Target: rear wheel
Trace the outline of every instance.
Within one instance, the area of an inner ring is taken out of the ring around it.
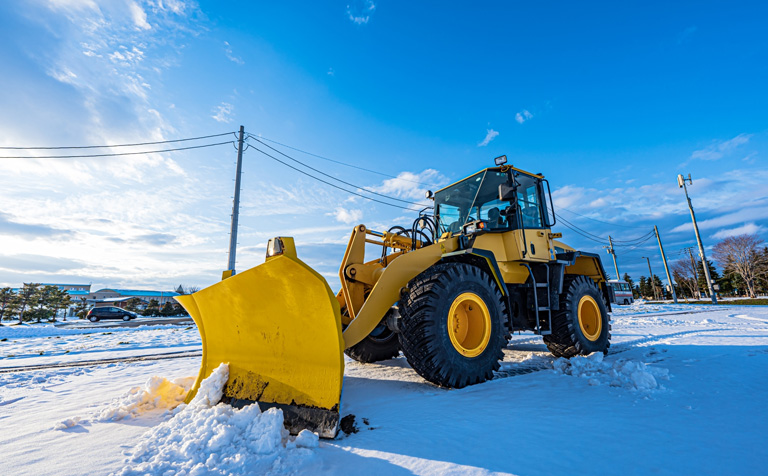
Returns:
[[[90,316],[89,319],[91,322],[95,322],[99,321],[99,318],[96,316]]]
[[[381,323],[364,339],[357,344],[345,350],[345,354],[356,361],[366,363],[371,363],[390,359],[398,356],[400,351],[400,344],[396,333],[389,329],[386,325],[387,315]]]
[[[422,273],[409,283],[409,291],[402,296],[399,307],[401,313],[399,338],[404,355],[414,370],[427,380],[440,386],[459,388],[491,379],[503,356],[502,350],[506,344],[504,326],[509,317],[502,293],[495,281],[486,273],[477,267],[464,263],[447,263],[435,265]]]
[[[584,276],[566,276],[563,287],[564,291],[560,298],[560,310],[552,313],[552,333],[543,338],[550,352],[557,357],[569,358],[579,354],[586,355],[595,352],[601,352],[606,353],[610,345],[610,321],[602,295],[594,280]]]

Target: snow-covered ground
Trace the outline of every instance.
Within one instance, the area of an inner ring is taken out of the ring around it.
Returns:
[[[199,366],[198,357],[0,373],[0,440],[2,473],[15,475],[188,474],[505,474],[537,475],[552,474],[765,474],[768,466],[768,306],[703,306],[637,303],[631,306],[617,306],[613,315],[613,344],[608,356],[596,355],[565,360],[551,358],[537,335],[514,335],[495,380],[460,390],[444,390],[425,382],[410,369],[403,357],[376,364],[360,364],[347,359],[341,413],[354,415],[358,432],[318,441],[311,433],[295,439],[281,431],[281,414],[272,410],[262,413],[255,405],[239,410],[214,404],[227,370],[222,366],[191,405],[180,404]],[[0,327],[0,368],[198,350],[201,344],[195,327],[155,326],[108,329],[64,329],[51,326]]]

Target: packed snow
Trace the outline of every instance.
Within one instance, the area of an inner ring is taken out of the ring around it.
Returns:
[[[492,381],[458,390],[439,389],[420,378],[402,357],[374,364],[362,364],[347,359],[340,415],[353,419],[357,432],[341,433],[335,440],[321,440],[308,431],[293,438],[283,428],[280,410],[261,411],[256,404],[238,410],[219,401],[228,370],[224,364],[203,382],[195,399],[187,405],[182,402],[197,373],[200,357],[41,369],[0,373],[0,444],[4,450],[3,473],[16,475],[245,474],[361,474],[371,475],[516,474],[763,474],[768,458],[768,441],[763,430],[768,422],[768,306],[642,304],[615,307],[612,317],[612,345],[608,353],[557,360],[549,354],[539,337],[529,333],[514,336],[505,351],[503,364]],[[0,372],[3,368],[201,349],[197,330],[186,326],[154,326],[108,329],[63,329],[48,325],[0,327]]]

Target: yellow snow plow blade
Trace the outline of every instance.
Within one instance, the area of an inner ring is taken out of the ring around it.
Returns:
[[[222,363],[229,363],[229,378],[221,400],[238,407],[258,401],[262,410],[275,406],[283,410],[287,429],[294,433],[306,428],[328,438],[334,437],[338,427],[340,398],[344,368],[340,313],[338,301],[323,277],[297,258],[293,238],[283,237],[270,240],[267,262],[190,295],[183,295],[175,298],[192,316],[201,335],[203,350],[200,372],[185,401],[191,401],[203,380]]]

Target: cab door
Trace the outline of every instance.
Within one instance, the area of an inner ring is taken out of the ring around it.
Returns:
[[[550,231],[550,219],[548,214],[542,179],[524,174],[516,174],[517,188],[517,203],[520,227],[518,231],[518,238],[522,246],[521,259],[528,261],[550,261],[554,259],[554,251]]]

